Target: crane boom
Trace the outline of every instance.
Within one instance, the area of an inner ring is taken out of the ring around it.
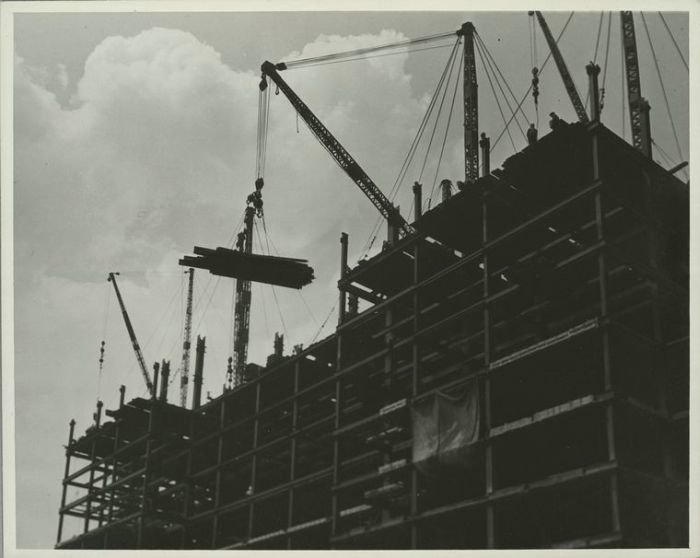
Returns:
[[[627,85],[628,102],[630,117],[630,122],[633,146],[649,157],[651,156],[651,140],[648,113],[649,108],[648,104],[641,94],[640,74],[633,15],[631,11],[620,11],[621,29],[623,41],[625,70]]]
[[[534,11],[544,35],[549,48],[554,59],[568,95],[573,105],[578,118],[580,122],[586,124],[589,122],[589,118],[564,60],[564,59],[544,17],[540,11]]]
[[[297,112],[307,124],[315,136],[337,163],[369,199],[387,221],[394,227],[406,235],[414,232],[410,226],[400,214],[398,210],[342,145],[292,89],[279,74],[277,70],[285,70],[287,66],[283,63],[275,65],[266,60],[261,67],[263,78],[260,84],[260,89],[264,90],[267,86],[265,75],[269,77],[285,95]]]
[[[182,407],[186,407],[187,401],[189,376],[192,318],[193,292],[194,269],[190,268],[185,272],[189,274],[184,332],[183,351],[181,370],[180,402]]]
[[[119,273],[109,272],[108,281],[112,282],[114,287],[128,333],[130,339],[140,368],[150,395],[154,396],[154,389],[145,362],[144,358],[133,328],[116,281],[116,276]]]

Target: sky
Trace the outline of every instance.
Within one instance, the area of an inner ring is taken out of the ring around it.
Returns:
[[[535,61],[527,12],[153,13],[18,13],[14,20],[14,263],[17,543],[19,548],[51,548],[55,542],[68,422],[74,417],[78,435],[90,425],[97,398],[114,409],[122,383],[128,399],[146,394],[107,273],[119,270],[119,286],[148,363],[169,358],[173,370],[180,367],[186,278],[177,260],[197,246],[227,246],[240,228],[247,194],[254,190],[259,68],[264,59],[276,62],[384,44],[459,29],[463,22],[472,21],[519,101],[529,86],[533,61],[541,65],[548,50],[538,28]],[[253,250],[308,259],[315,270],[316,281],[301,292],[254,284],[249,361],[264,363],[276,331],[285,333],[286,350],[332,333],[335,326],[340,233],[349,232],[351,265],[363,256],[378,213],[334,163],[295,114],[284,96],[272,93],[265,174],[265,229],[260,222]],[[391,190],[447,60],[452,42],[441,42],[448,47],[286,71],[283,76],[386,193]],[[658,160],[666,167],[688,158],[688,74],[657,13],[646,15],[681,149],[678,153],[643,23],[636,18],[643,94],[652,105],[652,136],[666,154]],[[204,394],[220,395],[231,350],[233,281],[196,270],[193,334],[207,336]],[[421,172],[426,147],[420,148],[396,199],[405,217],[410,215],[412,181],[422,181],[426,199],[436,180],[461,180],[463,155],[459,94],[440,167],[437,138]],[[585,63],[593,59],[604,66],[607,14],[595,56],[600,12],[576,13],[559,44],[583,99],[586,95]],[[619,17],[613,13],[602,123],[630,140],[623,126]],[[551,110],[570,122],[576,117],[551,60],[541,75],[539,121],[529,96],[522,108],[544,135]],[[477,58],[481,129],[494,141],[505,127],[481,59]],[[527,143],[516,126],[493,147],[492,169]],[[688,60],[688,18],[679,14],[663,14],[683,54]],[[555,35],[566,22],[567,13],[544,13]],[[101,372],[98,364],[100,341],[106,341],[105,360]],[[174,382],[168,397],[180,399]],[[383,227],[372,250],[376,251],[384,235]]]

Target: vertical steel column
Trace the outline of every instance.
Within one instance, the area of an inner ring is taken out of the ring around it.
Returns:
[[[118,463],[116,453],[119,448],[121,419],[115,418],[113,453],[111,463],[112,468],[111,475],[111,483],[113,486],[117,479],[117,475]],[[110,525],[113,519],[116,488],[112,487],[109,491],[109,506],[107,516],[107,523]],[[119,409],[123,408],[125,397],[125,386],[121,385],[119,389],[120,394],[119,401]],[[109,529],[105,534],[105,540],[104,547],[109,548],[108,540],[109,536]]]
[[[338,436],[334,436],[333,445],[333,462],[332,485],[334,487],[338,484],[339,480],[340,444]],[[331,500],[331,538],[335,537],[338,533],[338,492],[333,490]],[[340,407],[341,385],[339,377],[335,382],[335,392],[334,421],[333,426],[335,432],[340,428]],[[338,334],[338,363],[340,363],[341,351],[341,336]],[[338,364],[338,372],[340,369],[340,364]],[[332,544],[331,549],[336,548]]]
[[[422,215],[422,184],[416,181],[413,186],[414,200],[414,221],[418,221]]]
[[[143,548],[144,538],[144,530],[145,516],[149,509],[148,487],[149,477],[150,461],[153,442],[153,432],[156,426],[155,421],[156,409],[158,402],[154,395],[151,401],[150,411],[148,421],[148,426],[144,459],[143,476],[140,511],[138,522],[137,535],[137,549]],[[158,393],[155,382],[153,393]],[[154,374],[154,380],[158,375]]]
[[[475,182],[479,177],[478,126],[478,90],[475,60],[474,39],[474,27],[470,21],[462,25],[460,32],[464,41],[463,99],[464,103],[464,137],[465,159],[465,183]]]
[[[167,396],[169,380],[170,368],[170,361],[163,360],[161,366],[161,382],[159,399],[163,402],[167,402]]]
[[[93,486],[95,478],[95,466],[96,444],[96,440],[99,435],[99,431],[101,420],[102,409],[103,405],[102,401],[98,400],[97,403],[97,409],[95,415],[95,429],[91,446],[90,458],[91,466],[89,477],[87,492],[88,498],[86,504],[83,533],[89,532],[90,519],[92,507],[92,498]]]
[[[608,275],[605,248],[600,248],[597,255],[600,304],[599,320],[602,349],[604,384],[605,391],[613,391],[614,385],[611,367],[608,308]],[[606,405],[606,423],[608,459],[611,463],[616,460],[616,454],[613,401],[608,401]],[[619,531],[620,527],[618,492],[618,478],[617,471],[612,471],[610,478],[610,489],[612,524],[613,531]],[[594,196],[594,202],[596,229],[596,240],[600,242],[605,240],[604,210],[601,190],[597,189]],[[592,178],[594,183],[601,180],[600,165],[599,128],[595,127],[591,132],[592,158]]]
[[[412,362],[411,397],[413,401],[418,394],[418,382],[420,358],[420,349],[418,337],[420,325],[419,317],[420,311],[420,302],[419,291],[416,285],[420,282],[420,241],[416,241],[413,252],[414,257],[413,264],[413,283],[414,287],[413,298],[413,331],[414,337],[412,347]],[[418,473],[414,465],[411,470],[410,516],[415,517],[418,513]],[[418,546],[418,525],[414,520],[410,527],[410,548],[415,550]]]
[[[663,422],[665,434],[661,441],[663,460],[663,474],[667,482],[666,489],[670,486],[673,476],[673,458],[668,436],[671,427],[668,392],[668,376],[669,372],[662,320],[661,302],[657,280],[653,280],[649,285],[652,299],[652,326],[654,343],[653,364],[653,371],[658,372],[659,382],[658,387],[659,409],[663,416]],[[647,231],[649,266],[653,269],[655,273],[659,273],[659,256],[660,232],[655,220],[651,217],[654,211],[653,186],[649,173],[643,172],[645,195],[645,218]],[[666,504],[667,537],[666,544],[670,546],[682,546],[682,541],[674,540],[672,525],[671,505]]]
[[[481,149],[482,165],[482,172],[481,176],[485,177],[490,175],[490,138],[485,135],[487,134],[483,133],[481,135],[481,140],[479,141],[479,145]]]
[[[189,526],[190,504],[192,496],[193,482],[192,474],[193,460],[193,442],[195,435],[195,421],[196,413],[194,412],[189,415],[189,436],[186,461],[186,478],[185,491],[183,505],[183,526],[181,538],[181,549],[187,548],[190,543],[190,531]],[[197,338],[197,363],[200,363],[200,354],[203,355],[204,349],[200,350],[200,341],[203,346],[203,339]],[[197,386],[196,378],[198,373],[195,370],[195,392],[192,396],[196,396]],[[196,403],[198,407],[198,399],[193,399],[193,410]],[[201,380],[200,382],[200,392],[201,390]]]
[[[292,404],[291,446],[290,451],[290,474],[289,479],[291,483],[296,479],[296,462],[297,440],[296,432],[298,421],[298,398],[299,384],[300,360],[298,357],[294,365],[294,396]],[[288,500],[287,525],[288,530],[293,525],[294,513],[294,497],[295,491],[293,485],[289,490]],[[292,549],[292,534],[287,534],[287,549]]]
[[[491,392],[490,377],[487,371],[483,381],[483,431],[486,439],[485,450],[485,488],[487,498],[494,491],[492,442],[490,438],[491,418]],[[484,300],[488,299],[490,283],[489,276],[489,257],[486,246],[489,239],[488,222],[488,196],[486,190],[482,194],[482,243],[483,265],[483,294]],[[484,368],[488,371],[491,361],[491,342],[490,313],[488,305],[485,301],[483,311],[483,327],[484,361]],[[494,504],[488,501],[486,509],[487,548],[491,549],[495,548],[496,540],[494,513]]]
[[[194,375],[194,384],[192,405],[192,409],[195,410],[199,408],[201,403],[201,396],[203,377],[203,370],[205,349],[206,343],[205,344],[206,337],[202,337],[198,336],[196,346],[195,368]]]
[[[66,459],[64,471],[64,478],[62,484],[62,490],[61,505],[59,511],[59,523],[56,544],[61,542],[64,519],[64,514],[63,509],[66,505],[67,487],[67,483],[66,479],[70,473],[71,446],[74,440],[74,432],[76,421],[73,418],[69,423],[69,432],[68,443],[66,447]]]
[[[598,76],[600,72],[600,67],[592,62],[586,65],[586,69],[589,79],[589,91],[591,120],[597,123],[600,119],[600,97],[598,81]]]
[[[342,281],[346,276],[348,269],[347,260],[348,262],[348,233],[343,232],[340,239],[341,245],[340,279]],[[341,324],[345,320],[347,294],[343,287],[339,286],[338,318],[338,323]]]
[[[251,496],[254,496],[256,492],[256,479],[257,457],[257,452],[259,432],[259,419],[261,392],[261,384],[260,380],[257,380],[255,388],[256,389],[255,402],[255,415],[253,433],[253,454],[251,460],[251,483],[250,481]],[[248,539],[252,538],[253,534],[254,510],[254,501],[249,502],[248,533]]]
[[[213,549],[217,549],[217,544],[219,521],[220,519],[219,512],[221,497],[222,463],[223,459],[224,443],[224,430],[226,422],[226,399],[225,395],[220,398],[219,422],[216,475],[215,485],[214,504],[215,512],[213,516],[211,547]]]

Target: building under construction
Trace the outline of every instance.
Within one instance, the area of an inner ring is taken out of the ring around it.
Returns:
[[[94,426],[78,437],[70,426],[57,548],[252,549],[344,549],[684,547],[688,545],[689,323],[688,272],[689,186],[655,163],[644,150],[651,144],[641,134],[639,146],[630,145],[599,122],[599,109],[593,101],[589,116],[574,124],[561,123],[496,169],[488,168],[488,143],[467,127],[466,183],[455,193],[445,183],[441,203],[423,213],[420,184],[415,186],[415,213],[410,224],[387,218],[393,231],[383,251],[351,268],[348,263],[348,236],[340,240],[339,322],[335,333],[286,357],[279,348],[264,369],[248,363],[245,377],[215,399],[199,404],[206,342],[197,340],[193,409],[167,402],[168,366],[155,373],[151,398],[122,399],[117,409],[96,412]],[[63,541],[62,528],[66,517],[82,520],[82,533]],[[596,73],[589,69],[592,99],[597,99]],[[67,502],[67,488],[81,493]],[[641,131],[649,118],[641,107]]]

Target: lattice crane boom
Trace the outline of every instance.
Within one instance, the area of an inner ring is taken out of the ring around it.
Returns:
[[[188,273],[188,286],[184,331],[183,352],[181,368],[180,389],[180,403],[182,407],[186,407],[187,402],[189,378],[190,358],[192,319],[193,293],[194,277],[194,268],[189,268],[186,273]]]
[[[535,15],[539,23],[564,84],[565,88],[580,122],[586,124],[590,121],[572,78],[569,72],[563,57],[544,17],[540,11],[534,11]]]
[[[270,78],[284,94],[297,112],[309,127],[314,135],[341,168],[363,192],[386,220],[395,228],[407,235],[414,231],[391,202],[344,147],[291,88],[277,71],[286,69],[286,65],[282,63],[275,65],[268,61],[261,65],[262,79],[259,89],[264,90],[267,86],[266,76]]]
[[[150,395],[154,397],[154,387],[149,375],[141,349],[136,336],[135,332],[128,314],[120,292],[116,280],[116,275],[120,274],[116,272],[110,272],[107,280],[113,284],[121,310],[124,321],[142,374]]]
[[[638,56],[633,15],[631,11],[621,11],[620,14],[623,43],[625,68],[632,140],[633,146],[638,149],[648,157],[651,157],[651,139],[648,115],[649,106],[646,100],[642,97]]]

